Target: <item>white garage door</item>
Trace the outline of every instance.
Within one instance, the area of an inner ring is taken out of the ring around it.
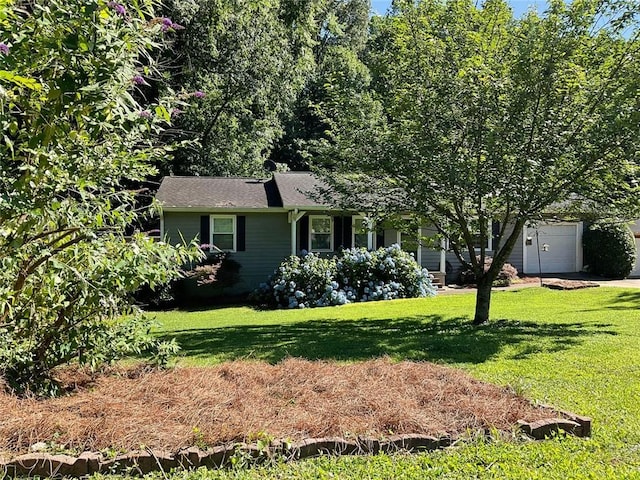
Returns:
[[[564,223],[562,224],[542,224],[538,226],[536,238],[536,228],[526,228],[525,253],[525,273],[533,274],[540,273],[560,273],[577,272],[581,268],[578,249],[580,244],[581,223]]]

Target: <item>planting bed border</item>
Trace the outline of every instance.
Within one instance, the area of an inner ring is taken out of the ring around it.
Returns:
[[[156,471],[167,472],[175,468],[194,469],[199,467],[218,468],[229,466],[234,457],[249,457],[257,462],[278,456],[287,460],[295,460],[324,455],[349,455],[385,453],[430,451],[451,446],[457,440],[450,436],[436,437],[418,434],[391,435],[383,439],[360,437],[355,441],[336,437],[312,438],[290,443],[276,440],[262,450],[255,444],[238,443],[205,450],[195,447],[183,449],[174,454],[149,450],[132,452],[112,458],[106,458],[99,452],[84,452],[77,457],[44,453],[28,453],[6,461],[0,460],[0,478],[5,475],[12,477],[25,476],[58,477],[66,476],[79,477],[97,473],[108,474],[113,473],[144,474]],[[555,410],[559,417],[530,422],[518,421],[519,430],[534,439],[541,440],[561,431],[579,437],[591,436],[591,419],[570,412]]]

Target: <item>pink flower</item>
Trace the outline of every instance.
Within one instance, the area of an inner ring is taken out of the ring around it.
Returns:
[[[193,93],[193,96],[197,98],[203,98],[207,95],[203,92],[201,91],[197,91]]]
[[[143,118],[151,118],[151,112],[148,110],[142,110],[138,112],[139,116]]]

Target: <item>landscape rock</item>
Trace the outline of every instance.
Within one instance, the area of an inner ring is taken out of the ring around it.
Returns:
[[[518,425],[523,432],[535,439],[540,440],[544,439],[561,430],[570,434],[575,434],[580,427],[579,423],[563,418],[549,418],[530,423],[519,420]]]

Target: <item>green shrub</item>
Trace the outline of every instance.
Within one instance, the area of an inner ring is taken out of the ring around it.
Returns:
[[[615,278],[626,278],[633,269],[636,253],[634,236],[628,226],[624,224],[593,224],[583,233],[583,251],[586,268],[589,272],[606,277]]]

